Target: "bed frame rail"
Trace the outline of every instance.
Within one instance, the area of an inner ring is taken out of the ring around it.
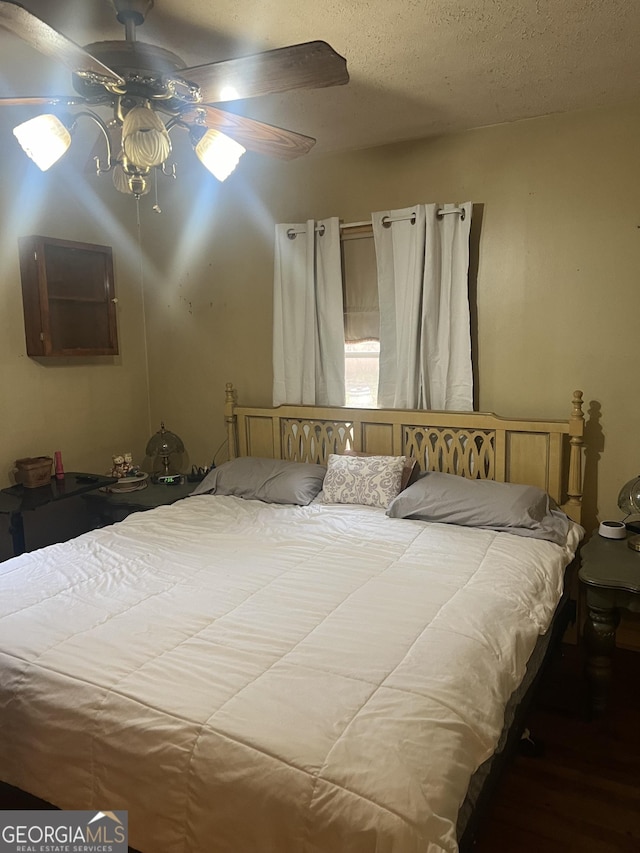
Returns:
[[[275,408],[238,407],[234,386],[229,382],[226,387],[225,417],[230,459],[240,456],[256,456],[326,464],[329,455],[351,449],[369,454],[404,455],[414,458],[422,471],[438,471],[473,478],[534,485],[544,489],[572,519],[580,523],[582,494],[582,453],[584,428],[583,391],[574,391],[571,412],[567,420],[506,419],[490,413],[346,408],[286,405]]]

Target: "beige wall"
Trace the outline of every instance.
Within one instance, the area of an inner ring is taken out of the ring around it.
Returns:
[[[174,242],[183,245],[189,229],[190,251],[181,251],[182,261],[147,289],[152,407],[155,420],[162,414],[187,442],[195,461],[206,460],[224,438],[221,407],[225,380],[234,382],[244,403],[269,404],[271,389],[272,234],[274,222],[338,215],[345,221],[366,219],[371,211],[405,206],[422,201],[474,201],[475,209],[478,407],[514,416],[566,417],[573,389],[584,389],[591,442],[586,474],[586,524],[591,528],[597,516],[619,518],[616,502],[619,486],[640,470],[636,439],[640,410],[630,378],[637,349],[637,318],[640,305],[640,214],[638,210],[640,109],[635,106],[557,116],[482,129],[445,138],[281,164],[249,162],[202,205],[202,185],[196,181],[189,185],[199,215],[175,227],[179,197],[158,228],[154,251],[158,269],[170,269]]]
[[[190,151],[177,150],[181,172],[177,181],[161,183],[162,215],[153,214],[146,198],[140,207],[146,313],[142,311],[135,205],[106,186],[100,198],[74,192],[74,160],[37,190],[26,181],[26,167],[12,157],[0,173],[2,274],[0,290],[0,390],[3,446],[0,473],[5,483],[16,456],[62,450],[67,468],[105,469],[113,452],[131,449],[139,458],[150,430],[162,419],[183,437],[194,463],[206,464],[224,440],[222,409],[224,382],[233,381],[244,403],[269,404],[271,392],[272,243],[274,222],[336,215],[347,221],[367,219],[370,212],[425,201],[473,201],[477,306],[477,367],[479,408],[507,415],[566,417],[573,389],[583,388],[590,412],[589,432],[593,440],[587,467],[587,524],[592,527],[596,517],[618,517],[616,498],[620,484],[640,471],[636,441],[640,409],[628,378],[636,351],[640,222],[638,211],[640,108],[622,108],[559,116],[483,129],[446,138],[279,164],[250,157],[222,187],[204,176]],[[25,356],[16,244],[18,234],[39,233],[114,246],[121,354],[117,359],[41,364]],[[148,420],[144,341],[145,318],[149,351],[150,414]],[[3,153],[14,143],[2,127]]]
[[[136,244],[129,235],[135,232],[135,208],[124,206],[117,198],[113,207],[110,197],[116,194],[109,182],[105,189],[108,206],[91,190],[82,190],[71,154],[53,172],[42,175],[26,160],[10,133],[13,122],[4,116],[0,129],[3,160],[0,176],[0,253],[2,274],[0,280],[0,487],[11,484],[14,459],[26,456],[51,454],[60,449],[67,471],[107,471],[113,453],[128,451],[143,452],[149,429],[147,377]],[[17,237],[27,234],[41,235],[113,246],[118,314],[120,355],[112,358],[74,359],[32,359],[26,355]]]

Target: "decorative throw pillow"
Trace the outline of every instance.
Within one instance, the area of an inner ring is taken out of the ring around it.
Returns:
[[[331,503],[358,504],[386,508],[392,499],[396,497],[400,491],[406,457],[374,456],[361,457],[331,454],[328,459],[327,470],[323,485],[323,502]]]
[[[405,457],[405,463],[403,469],[400,490],[404,490],[408,485],[416,479],[414,472],[419,472],[419,468],[417,468],[417,461],[410,457]],[[374,456],[375,454],[352,450],[345,450],[343,455],[364,458]]]

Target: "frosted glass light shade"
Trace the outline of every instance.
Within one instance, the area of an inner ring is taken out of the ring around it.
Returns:
[[[195,146],[195,152],[202,164],[221,182],[225,180],[236,167],[241,156],[245,153],[246,149],[234,140],[222,133],[214,129],[209,129]]]
[[[113,169],[112,176],[113,183],[116,189],[122,193],[129,194],[130,190],[127,176],[120,162],[118,162]]]
[[[112,177],[113,183],[116,189],[125,194],[131,194],[139,196],[146,194],[150,188],[144,175],[136,175],[128,174],[122,164],[122,158],[123,152],[120,152],[118,161],[113,170]]]
[[[13,132],[24,151],[42,171],[46,171],[65,154],[71,144],[71,136],[69,131],[57,117],[51,114],[43,114],[27,121],[14,128]]]
[[[168,159],[172,149],[171,142],[167,131],[159,115],[151,110],[144,107],[133,107],[124,118],[122,131],[123,149],[127,158],[132,164],[144,168],[159,166]]]
[[[180,473],[184,460],[185,447],[180,437],[165,428],[164,422],[161,422],[161,429],[149,439],[146,449],[146,455],[151,461],[153,473],[171,474]]]
[[[640,513],[640,475],[625,484],[620,491],[618,498],[618,505],[622,512],[627,516],[638,513]]]

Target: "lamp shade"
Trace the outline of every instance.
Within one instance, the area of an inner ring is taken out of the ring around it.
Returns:
[[[183,456],[185,449],[183,441],[174,433],[166,429],[163,421],[160,430],[149,439],[146,449],[146,455],[152,460],[152,470],[154,474],[179,474],[183,465]]]
[[[122,136],[122,142],[124,153],[129,161],[139,167],[147,168],[160,165],[167,160],[171,152],[171,140],[162,120],[158,114],[150,109],[143,107],[134,107],[128,112],[123,121]]]
[[[618,505],[621,511],[627,516],[634,514],[640,514],[640,475],[625,483],[620,492],[618,498]]]
[[[13,132],[24,151],[36,164],[43,171],[47,170],[65,154],[71,144],[71,135],[63,123],[55,116],[51,114],[44,114],[29,120],[15,127]]]
[[[209,129],[194,147],[195,152],[202,164],[221,182],[225,180],[236,167],[241,156],[245,153],[246,149],[234,140],[222,133],[214,129]]]

